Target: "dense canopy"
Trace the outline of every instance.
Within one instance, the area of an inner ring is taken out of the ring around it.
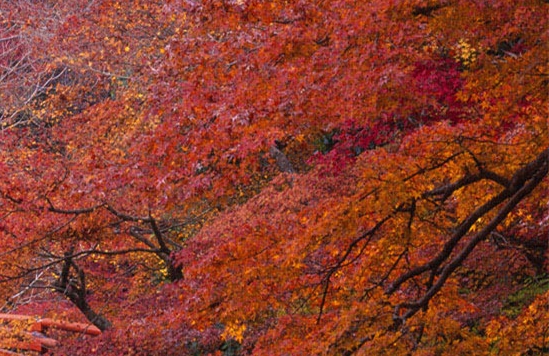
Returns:
[[[190,0],[154,1],[74,0],[60,1],[0,0],[0,311],[90,322],[103,331],[101,336],[65,338],[54,354],[218,355],[345,355],[540,354],[549,351],[549,104],[549,3],[541,0],[403,0],[337,1]]]

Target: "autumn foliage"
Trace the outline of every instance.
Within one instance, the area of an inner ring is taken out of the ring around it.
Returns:
[[[277,1],[248,0],[200,1],[19,1],[0,1],[0,293],[2,312],[91,323],[104,332],[96,337],[64,337],[54,354],[218,355],[344,355],[541,354],[549,351],[549,256],[548,3],[542,0],[422,1]]]

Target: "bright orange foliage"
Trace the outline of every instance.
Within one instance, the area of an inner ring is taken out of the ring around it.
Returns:
[[[60,2],[0,1],[0,295],[4,310],[75,318],[78,313],[106,332],[94,339],[66,341],[59,349],[61,353],[142,354],[328,354],[332,355],[535,354],[549,351],[547,322],[549,225],[548,34],[546,0],[281,1],[243,0],[227,1],[73,0]]]

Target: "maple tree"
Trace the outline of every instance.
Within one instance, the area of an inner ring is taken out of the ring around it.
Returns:
[[[547,330],[549,203],[547,174],[549,170],[547,4],[543,1],[347,1],[168,1],[161,4],[149,0],[40,2],[0,1],[0,146],[0,247],[0,294],[7,310],[75,319],[78,311],[105,333],[94,339],[66,341],[61,347],[66,354],[92,350],[106,354],[252,353],[257,354],[437,354],[454,351],[461,354],[546,352],[549,347]]]

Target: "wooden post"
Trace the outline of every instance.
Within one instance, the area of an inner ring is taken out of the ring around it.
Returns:
[[[26,356],[23,354],[19,353],[3,349],[0,349],[0,356]]]
[[[51,328],[72,332],[79,333],[83,333],[89,335],[96,336],[101,334],[101,332],[96,326],[89,324],[84,323],[68,322],[56,321],[52,319],[48,318],[44,318],[37,321],[31,326],[31,331],[42,331]]]
[[[35,320],[30,327],[30,331],[40,331],[40,332],[49,328],[53,328],[66,331],[81,333],[94,336],[101,334],[101,331],[95,326],[91,324],[81,323],[77,323],[58,321],[54,320],[50,318],[45,318],[41,319],[26,315],[12,314],[0,313],[0,320],[13,320],[22,321]]]
[[[46,337],[41,333],[49,328],[53,328],[70,332],[81,333],[94,336],[101,334],[101,331],[95,326],[91,324],[57,321],[50,318],[38,318],[27,315],[0,313],[0,322],[3,320],[29,322],[30,326],[28,330],[25,334],[29,337],[30,341],[20,341],[10,346],[16,349],[41,352],[45,352],[59,344],[57,340]],[[17,355],[22,355],[22,354],[14,352],[8,350],[0,349],[0,356]]]

